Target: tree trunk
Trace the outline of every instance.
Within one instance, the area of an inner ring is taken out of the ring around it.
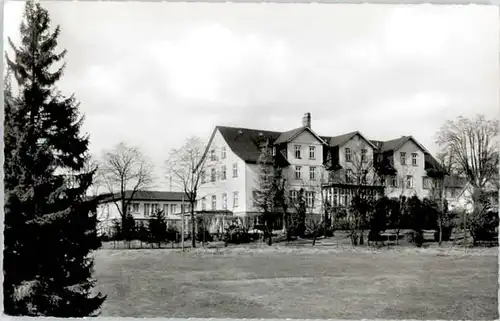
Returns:
[[[195,222],[194,205],[193,203],[191,211],[191,225],[192,223],[191,229],[192,247],[193,248],[197,247],[196,246],[196,244],[195,231],[196,233]]]
[[[442,228],[443,230],[442,223],[442,218],[440,215],[439,222],[439,234],[438,245],[441,246],[442,244]]]
[[[467,228],[466,224],[467,222],[466,211],[464,211],[463,220],[464,236],[464,247],[468,246],[467,245]]]
[[[360,230],[359,243],[359,245],[364,245],[364,231],[362,230]]]
[[[442,242],[442,228],[443,230],[442,221],[445,210],[444,207],[444,177],[442,181],[441,179],[440,190],[440,204],[439,223],[439,238],[438,245],[441,246]]]

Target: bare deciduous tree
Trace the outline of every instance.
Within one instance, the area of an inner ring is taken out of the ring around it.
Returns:
[[[482,115],[478,115],[473,119],[468,119],[461,116],[454,120],[450,120],[445,123],[438,132],[436,142],[442,147],[450,153],[451,160],[450,165],[453,170],[460,174],[464,175],[474,189],[484,189],[488,183],[492,183],[497,178],[498,172],[499,157],[498,140],[498,128],[499,124],[498,120],[488,120]]]
[[[429,194],[429,198],[439,204],[438,217],[438,231],[439,235],[438,240],[438,244],[441,245],[443,236],[443,223],[447,210],[445,202],[445,180],[446,176],[456,174],[453,164],[453,152],[449,150],[444,150],[436,155],[436,159],[440,168],[438,168],[432,171],[428,171],[428,175],[433,176],[428,181]]]
[[[459,115],[456,119],[447,121],[440,129],[437,135],[436,143],[449,152],[449,165],[451,170],[461,175],[465,176],[472,189],[471,194],[471,203],[474,209],[473,212],[481,212],[482,205],[480,196],[488,184],[498,187],[498,168],[499,162],[498,131],[499,121],[496,119],[486,119],[484,115],[477,115],[472,119],[468,119]],[[464,211],[464,235],[466,228],[466,216]]]
[[[153,175],[153,167],[151,163],[142,153],[139,148],[129,146],[122,142],[115,146],[113,149],[105,151],[102,158],[102,163],[99,169],[100,178],[102,182],[107,188],[113,201],[117,208],[123,223],[126,217],[129,213],[129,207],[137,192],[146,190],[152,186],[154,180]]]
[[[351,158],[346,164],[344,173],[346,177],[340,177],[341,182],[352,185],[350,189],[350,209],[347,221],[349,225],[350,235],[353,245],[358,244],[358,235],[360,245],[364,245],[364,228],[374,200],[376,196],[371,187],[379,185],[379,180],[374,165],[374,158],[367,147],[363,145],[360,140],[351,149]]]
[[[184,192],[190,206],[191,218],[191,230],[192,248],[196,247],[195,212],[195,208],[198,196],[199,189],[202,182],[202,178],[205,174],[205,145],[201,139],[197,137],[189,137],[180,148],[171,150],[167,160],[165,161],[166,173],[167,178],[172,180],[173,184]]]
[[[283,169],[277,165],[272,154],[272,148],[267,144],[262,150],[258,161],[259,169],[258,177],[256,179],[256,187],[253,192],[253,204],[261,213],[264,223],[264,239],[268,238],[268,244],[272,246],[272,235],[276,214],[281,212],[285,232],[289,238],[288,200],[287,191],[287,179],[283,175]]]

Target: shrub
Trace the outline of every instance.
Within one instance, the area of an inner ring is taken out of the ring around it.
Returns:
[[[382,236],[381,236],[379,231],[370,230],[368,234],[368,240],[371,242],[382,242],[387,240],[387,238]]]
[[[249,233],[247,228],[244,227],[240,225],[233,223],[228,227],[226,228],[223,239],[226,244],[230,243],[235,244],[248,243],[254,241],[254,236]]]
[[[449,241],[451,237],[453,229],[453,227],[451,226],[443,226],[442,229],[442,241]],[[439,242],[439,230],[434,233],[434,238],[436,242]]]
[[[475,241],[493,241],[498,234],[495,231],[499,224],[498,211],[493,210],[489,210],[481,213],[473,213],[471,221],[470,226],[471,233]]]
[[[418,247],[420,247],[423,245],[424,241],[424,236],[422,231],[421,230],[419,231],[412,231],[408,234],[408,238],[409,242],[414,244]]]
[[[211,242],[213,241],[213,237],[206,228],[202,227],[198,229],[196,237],[197,241],[202,242]]]
[[[180,233],[177,228],[173,226],[169,226],[166,231],[165,236],[166,236],[166,240],[172,242],[176,242],[176,243],[181,241],[181,237]]]

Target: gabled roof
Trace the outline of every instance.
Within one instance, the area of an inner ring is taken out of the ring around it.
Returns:
[[[138,201],[140,200],[145,201],[182,201],[184,193],[182,192],[158,191],[136,191],[134,195],[133,200]],[[116,193],[112,194],[107,192],[106,194],[102,194],[97,197],[99,203],[106,203],[113,202],[113,199],[118,200],[120,197],[120,193]],[[125,191],[125,198],[129,200],[132,194],[132,191]]]
[[[279,137],[274,141],[274,144],[279,144],[287,142],[291,140],[295,137],[297,136],[304,131],[304,127],[300,127],[295,129],[281,133]]]
[[[285,132],[281,133],[281,134],[274,142],[275,145],[288,142],[292,140],[305,131],[309,132],[319,140],[322,144],[326,144],[326,143],[323,139],[323,138],[316,134],[311,128],[307,127],[301,127]]]
[[[326,137],[325,135],[324,139],[330,147],[340,146],[344,144],[354,137],[354,136],[358,135],[370,144],[372,147],[377,148],[377,147],[373,142],[369,140],[365,137],[358,131],[354,131],[346,134],[330,137]]]
[[[425,147],[419,143],[416,139],[411,136],[402,136],[402,137],[395,139],[387,141],[382,141],[372,140],[371,143],[378,147],[379,151],[382,152],[391,151],[395,151],[399,149],[407,142],[411,140],[420,148],[426,153],[430,154]]]
[[[254,129],[223,126],[216,126],[216,127],[208,144],[205,153],[206,154],[216,132],[218,130],[232,151],[240,158],[247,163],[257,163],[260,156],[261,155],[260,144],[267,141],[272,145],[283,143],[291,140],[299,135],[304,131],[308,131],[315,136],[323,143],[326,143],[308,127],[300,127],[290,131],[284,132],[280,132]]]
[[[259,143],[267,139],[271,142],[275,141],[281,134],[280,132],[269,131],[253,129],[222,126],[216,126],[214,133],[206,148],[209,147],[213,138],[215,131],[219,130],[219,131],[231,150],[244,161],[248,163],[257,163],[258,160],[261,153]]]
[[[261,152],[261,148],[262,144],[267,142],[271,145],[278,145],[292,140],[303,132],[307,130],[323,143],[331,147],[341,146],[356,135],[360,136],[380,152],[396,150],[402,147],[407,141],[411,140],[427,154],[431,155],[422,145],[411,136],[404,136],[397,139],[386,141],[369,140],[358,131],[354,131],[346,134],[335,136],[319,136],[308,127],[299,127],[289,131],[281,132],[237,127],[221,126],[216,126],[206,147],[202,160],[206,157],[216,132],[219,131],[231,150],[241,159],[247,163],[257,163]]]

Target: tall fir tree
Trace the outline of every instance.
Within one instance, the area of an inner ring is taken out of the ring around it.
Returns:
[[[21,42],[18,47],[9,39],[13,54],[13,60],[6,54],[7,66],[16,79],[15,91],[8,78],[4,89],[5,117],[5,179],[4,284],[4,310],[6,314],[13,315],[80,317],[97,314],[105,298],[101,293],[91,294],[96,281],[92,278],[93,262],[89,254],[101,246],[96,229],[96,203],[85,195],[92,182],[95,170],[85,171],[84,164],[88,151],[89,138],[79,134],[83,119],[78,112],[78,104],[73,96],[67,98],[57,91],[55,84],[63,76],[64,64],[53,72],[55,65],[63,60],[66,50],[56,53],[57,40],[60,31],[59,26],[51,33],[49,13],[37,3],[27,0],[22,22],[20,26]]]

